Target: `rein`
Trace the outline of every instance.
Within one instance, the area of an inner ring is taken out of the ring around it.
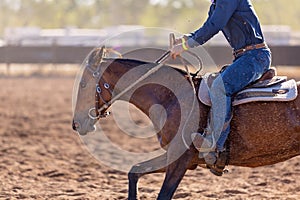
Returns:
[[[107,110],[112,104],[113,103],[139,83],[160,69],[170,57],[170,53],[167,53],[164,58],[160,60],[160,62],[146,73],[126,88],[121,92],[114,96],[111,100],[107,101],[103,98],[101,94],[103,90],[102,91],[101,86],[103,84],[104,89],[108,91],[111,96],[112,97],[113,96],[113,92],[110,88],[110,84],[106,82],[103,78],[104,77],[100,77],[100,71],[101,61],[99,62],[97,67],[95,71],[93,71],[89,65],[87,65],[87,69],[91,72],[93,76],[96,80],[95,105],[95,107],[91,108],[88,113],[89,117],[94,120],[96,120],[109,116],[110,112],[106,112],[106,108]],[[184,66],[188,77],[188,79],[193,89],[193,93],[196,94],[196,90],[193,82],[191,74],[189,70],[186,62],[181,55],[180,57],[179,55],[180,60]],[[195,57],[199,62],[200,69],[194,74],[196,75],[202,68],[202,62],[200,58],[195,54],[190,54]],[[188,118],[191,118],[190,117],[192,113],[192,109],[189,114]],[[193,99],[193,108],[195,103],[195,99]],[[101,84],[100,83],[101,79],[105,82]],[[121,57],[121,53],[116,53],[120,57]],[[100,105],[102,101],[103,105],[101,107]],[[188,147],[189,146],[185,143],[186,147]]]
[[[90,109],[89,113],[89,117],[93,119],[99,119],[103,117],[107,117],[109,114],[109,112],[105,112],[103,115],[99,114],[103,111],[104,111],[123,95],[126,93],[139,83],[145,79],[152,74],[159,70],[164,64],[167,59],[165,61],[158,64],[158,65],[151,69],[145,74],[138,79],[133,83],[126,88],[121,92],[112,98],[110,101],[106,102],[102,97],[100,94],[101,94],[101,89],[99,86],[99,84],[96,84],[95,106],[95,107]],[[109,90],[110,94],[114,93],[110,90],[109,89],[109,85],[108,83],[104,83],[104,87],[105,89]],[[100,107],[100,99],[104,104]],[[94,116],[93,117],[92,112],[95,111],[96,116]],[[106,84],[107,87],[105,87]],[[99,88],[98,90],[96,89]]]
[[[110,84],[106,82],[102,76],[100,78],[101,63],[102,59],[96,63],[97,67],[95,71],[88,65],[86,66],[96,80],[95,102],[95,106],[89,110],[88,115],[92,120],[98,120],[105,117],[109,116],[111,113],[106,111],[113,103],[139,83],[160,69],[170,57],[170,51],[168,51],[155,67],[154,67],[126,88],[121,92],[113,97],[113,92],[110,88]],[[196,99],[196,89],[190,72],[186,62],[182,56],[179,56],[180,59],[185,68],[188,78],[193,90],[194,96],[192,106],[192,108],[189,112],[187,119],[184,124],[183,131],[184,131],[192,114],[195,105]],[[108,91],[112,98],[108,102],[101,96],[102,91],[101,86],[103,84],[104,89]],[[199,62],[200,68],[195,75],[202,69],[202,60],[195,54],[190,54],[196,57]],[[182,140],[186,148],[188,149],[190,148],[185,139],[182,133]],[[104,83],[100,84],[100,80],[104,80]],[[101,107],[100,104],[102,101],[103,105]]]
[[[191,84],[193,90],[194,96],[193,94],[194,99],[193,97],[192,109],[190,111],[186,121],[185,122],[183,128],[184,131],[186,127],[186,125],[187,125],[190,118],[191,118],[192,112],[196,102],[196,90],[195,85],[194,83],[188,67],[182,56],[179,57],[186,70],[189,81]],[[185,139],[184,138],[184,134],[182,134],[182,140],[186,148],[187,148],[188,150],[190,145],[187,144]],[[200,58],[197,57],[199,56],[194,56],[201,61],[199,63],[201,66],[200,65],[200,70],[198,70],[196,74],[197,75],[198,73],[202,68],[202,62]],[[195,54],[190,54],[193,55]]]

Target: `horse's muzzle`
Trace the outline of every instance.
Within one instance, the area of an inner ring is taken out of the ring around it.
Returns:
[[[77,122],[73,120],[72,123],[72,128],[74,131],[78,131],[79,127],[80,129],[80,124]]]

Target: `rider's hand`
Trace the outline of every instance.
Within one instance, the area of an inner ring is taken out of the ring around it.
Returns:
[[[188,40],[188,36],[187,35],[183,35],[183,36],[175,39],[174,45],[177,45],[182,43],[183,39],[185,40],[183,41],[187,41]]]
[[[187,43],[186,42],[188,39],[188,37],[184,35],[185,36],[183,36],[179,38],[175,39],[174,45],[171,49],[171,55],[173,59],[177,59],[175,58],[180,55],[183,51],[188,50],[186,49],[188,48],[184,49],[184,46],[187,47]],[[184,41],[184,45],[182,44]]]
[[[174,46],[173,47],[171,50],[171,55],[173,59],[176,59],[177,56],[181,55],[181,54],[184,50],[181,43],[179,44],[178,44]]]

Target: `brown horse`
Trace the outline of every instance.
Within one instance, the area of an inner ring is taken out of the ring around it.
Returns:
[[[137,199],[137,182],[140,177],[147,174],[165,172],[166,174],[158,199],[171,199],[180,182],[188,169],[194,169],[198,166],[205,163],[204,159],[198,157],[198,152],[194,147],[190,138],[191,133],[198,131],[203,131],[206,125],[209,108],[197,100],[195,104],[195,95],[183,71],[168,66],[164,66],[143,80],[123,95],[117,99],[132,103],[149,117],[158,131],[157,136],[161,145],[165,150],[165,154],[133,166],[128,175],[129,181],[129,199]],[[287,102],[255,102],[234,106],[234,116],[231,123],[231,131],[229,141],[230,150],[229,165],[249,167],[255,167],[273,164],[284,161],[300,154],[300,99],[298,96],[295,100]],[[148,71],[154,68],[158,64],[126,59],[113,59],[103,58],[103,50],[96,49],[89,56],[82,72],[81,79],[77,89],[77,98],[74,110],[73,129],[82,134],[92,131],[94,125],[100,117],[105,115],[107,108],[112,104],[111,99]],[[154,104],[162,106],[154,112],[150,111]],[[103,109],[95,113],[95,108],[103,107]],[[95,104],[95,91],[101,89],[96,94],[96,107]],[[298,81],[297,86],[300,92],[300,85]]]

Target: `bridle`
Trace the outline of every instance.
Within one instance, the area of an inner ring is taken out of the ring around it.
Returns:
[[[91,72],[94,79],[96,79],[95,103],[95,106],[89,109],[88,114],[89,118],[93,120],[99,120],[100,118],[104,118],[110,115],[110,114],[111,113],[106,111],[112,103],[112,100],[111,100],[107,102],[102,96],[102,92],[103,90],[107,90],[111,97],[113,96],[113,92],[110,85],[103,77],[104,76],[99,77],[104,73],[102,72],[101,74],[101,66],[103,59],[102,59],[105,53],[112,53],[116,55],[120,58],[122,58],[122,55],[118,52],[113,49],[107,48],[103,46],[100,51],[102,55],[101,56],[96,63],[97,67],[94,71],[93,69],[89,63],[86,64],[86,69],[87,69]],[[103,84],[103,88],[102,90],[102,86]],[[100,104],[103,103],[102,105]]]
[[[101,76],[100,78],[101,72],[100,74],[101,66],[101,61],[97,66],[96,70],[93,70],[89,64],[86,65],[86,68],[91,72],[94,79],[96,79],[96,83],[95,100],[95,106],[89,109],[88,114],[89,117],[93,120],[97,120],[101,118],[104,118],[110,115],[110,114],[111,113],[106,111],[111,104],[111,103],[106,101],[103,97],[102,95],[102,91],[106,89],[111,96],[113,95],[113,92],[109,83],[105,81],[103,77]],[[102,107],[101,104],[101,103],[103,103]],[[103,89],[102,88],[103,85]]]
[[[96,119],[104,118],[110,115],[110,112],[109,112],[105,110],[110,106],[110,103],[105,100],[102,96],[101,94],[102,90],[99,84],[96,84],[95,101],[95,111],[96,117],[93,118]],[[110,84],[106,82],[104,82],[103,85],[104,89],[108,91],[111,96],[114,94],[110,88]],[[101,101],[105,107],[106,108],[102,109],[103,106],[100,106]],[[89,114],[90,116],[90,111]]]

